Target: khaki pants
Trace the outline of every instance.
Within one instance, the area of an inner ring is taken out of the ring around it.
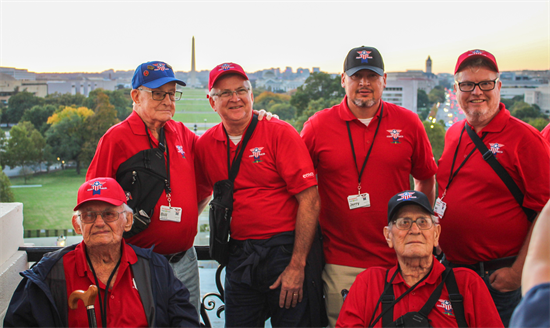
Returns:
[[[339,265],[331,264],[325,264],[324,271],[323,269],[322,277],[324,284],[324,289],[326,306],[329,323],[329,327],[335,327],[340,310],[343,304],[343,297],[341,293],[343,289],[349,290],[357,275],[365,270],[364,268],[359,268]]]

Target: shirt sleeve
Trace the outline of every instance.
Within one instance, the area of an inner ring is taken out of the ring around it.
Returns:
[[[349,292],[342,306],[336,325],[337,328],[354,327],[367,327],[369,318],[366,318],[366,310],[367,306],[366,302],[368,293],[367,275],[365,273],[358,275]]]
[[[315,150],[315,146],[316,141],[314,127],[310,117],[304,124],[303,128],[301,132],[301,137],[305,144],[315,168],[317,168],[318,162],[318,158],[317,154]]]
[[[469,327],[503,327],[503,325],[493,300],[485,283],[479,275],[468,269],[460,268],[458,269],[454,269],[460,293],[461,293],[464,299],[464,308],[466,323],[467,321]]]
[[[96,152],[89,166],[86,176],[86,181],[98,177],[107,177],[116,178],[116,171],[119,165],[115,163],[115,158],[114,154],[119,154],[121,150],[117,148],[117,143],[111,139],[109,134],[105,134],[100,140],[96,149]]]

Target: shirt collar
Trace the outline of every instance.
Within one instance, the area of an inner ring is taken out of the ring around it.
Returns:
[[[445,269],[445,267],[433,256],[433,267],[429,274],[427,278],[419,284],[416,288],[418,288],[425,284],[432,284],[430,285],[436,284],[439,278]],[[396,276],[392,283],[393,285],[402,284],[407,284],[402,277],[400,271]],[[397,265],[390,269],[388,274],[387,281],[389,282],[391,278],[399,266]],[[410,288],[411,286],[406,285]]]
[[[226,142],[227,138],[224,127],[223,126],[223,122],[215,126],[210,129],[214,129],[212,133],[212,135],[215,139],[219,141]],[[244,137],[248,128],[251,125],[253,114],[242,136]]]
[[[136,135],[140,135],[144,136],[147,135],[146,128],[145,124],[137,112],[134,109],[127,119],[129,125],[132,131]],[[173,120],[170,120],[164,125],[165,133],[174,133],[174,128],[172,124]],[[149,134],[154,142],[157,142],[153,135]]]
[[[342,120],[347,121],[358,120],[355,116],[351,111],[347,103],[347,94],[343,99],[338,109],[338,111],[339,115]],[[379,118],[380,110],[380,106],[384,103],[381,99],[380,104],[380,105],[376,113],[373,118]],[[383,113],[383,117],[387,116],[387,111],[386,109]],[[384,107],[388,107],[386,106],[384,105]]]

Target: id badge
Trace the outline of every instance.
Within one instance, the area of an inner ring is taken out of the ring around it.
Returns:
[[[181,215],[182,211],[180,207],[161,206],[160,211],[159,220],[164,221],[182,222],[181,221]]]
[[[363,207],[370,207],[370,198],[368,193],[362,193],[364,194],[354,195],[349,195],[347,199],[350,210]]]
[[[435,204],[434,211],[438,216],[441,220],[443,218],[446,208],[446,203],[443,201],[438,197]]]

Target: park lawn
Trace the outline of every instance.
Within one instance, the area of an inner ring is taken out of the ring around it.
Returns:
[[[207,123],[217,123],[221,122],[219,115],[215,112],[212,111],[211,113],[186,113],[176,112],[173,117],[173,120],[186,123],[197,123],[198,129],[204,129],[205,118],[207,121]]]
[[[213,112],[213,111],[207,99],[201,100],[196,99],[188,100],[182,99],[176,102],[176,111],[179,112]]]
[[[72,228],[71,220],[73,209],[76,204],[77,194],[78,189],[85,180],[86,170],[81,170],[81,174],[77,176],[75,168],[70,168],[58,171],[47,174],[36,175],[27,181],[27,185],[42,185],[42,187],[16,188],[12,189],[15,197],[15,201],[23,203],[24,229],[67,229]],[[12,185],[23,185],[24,181],[22,177],[10,179]]]

